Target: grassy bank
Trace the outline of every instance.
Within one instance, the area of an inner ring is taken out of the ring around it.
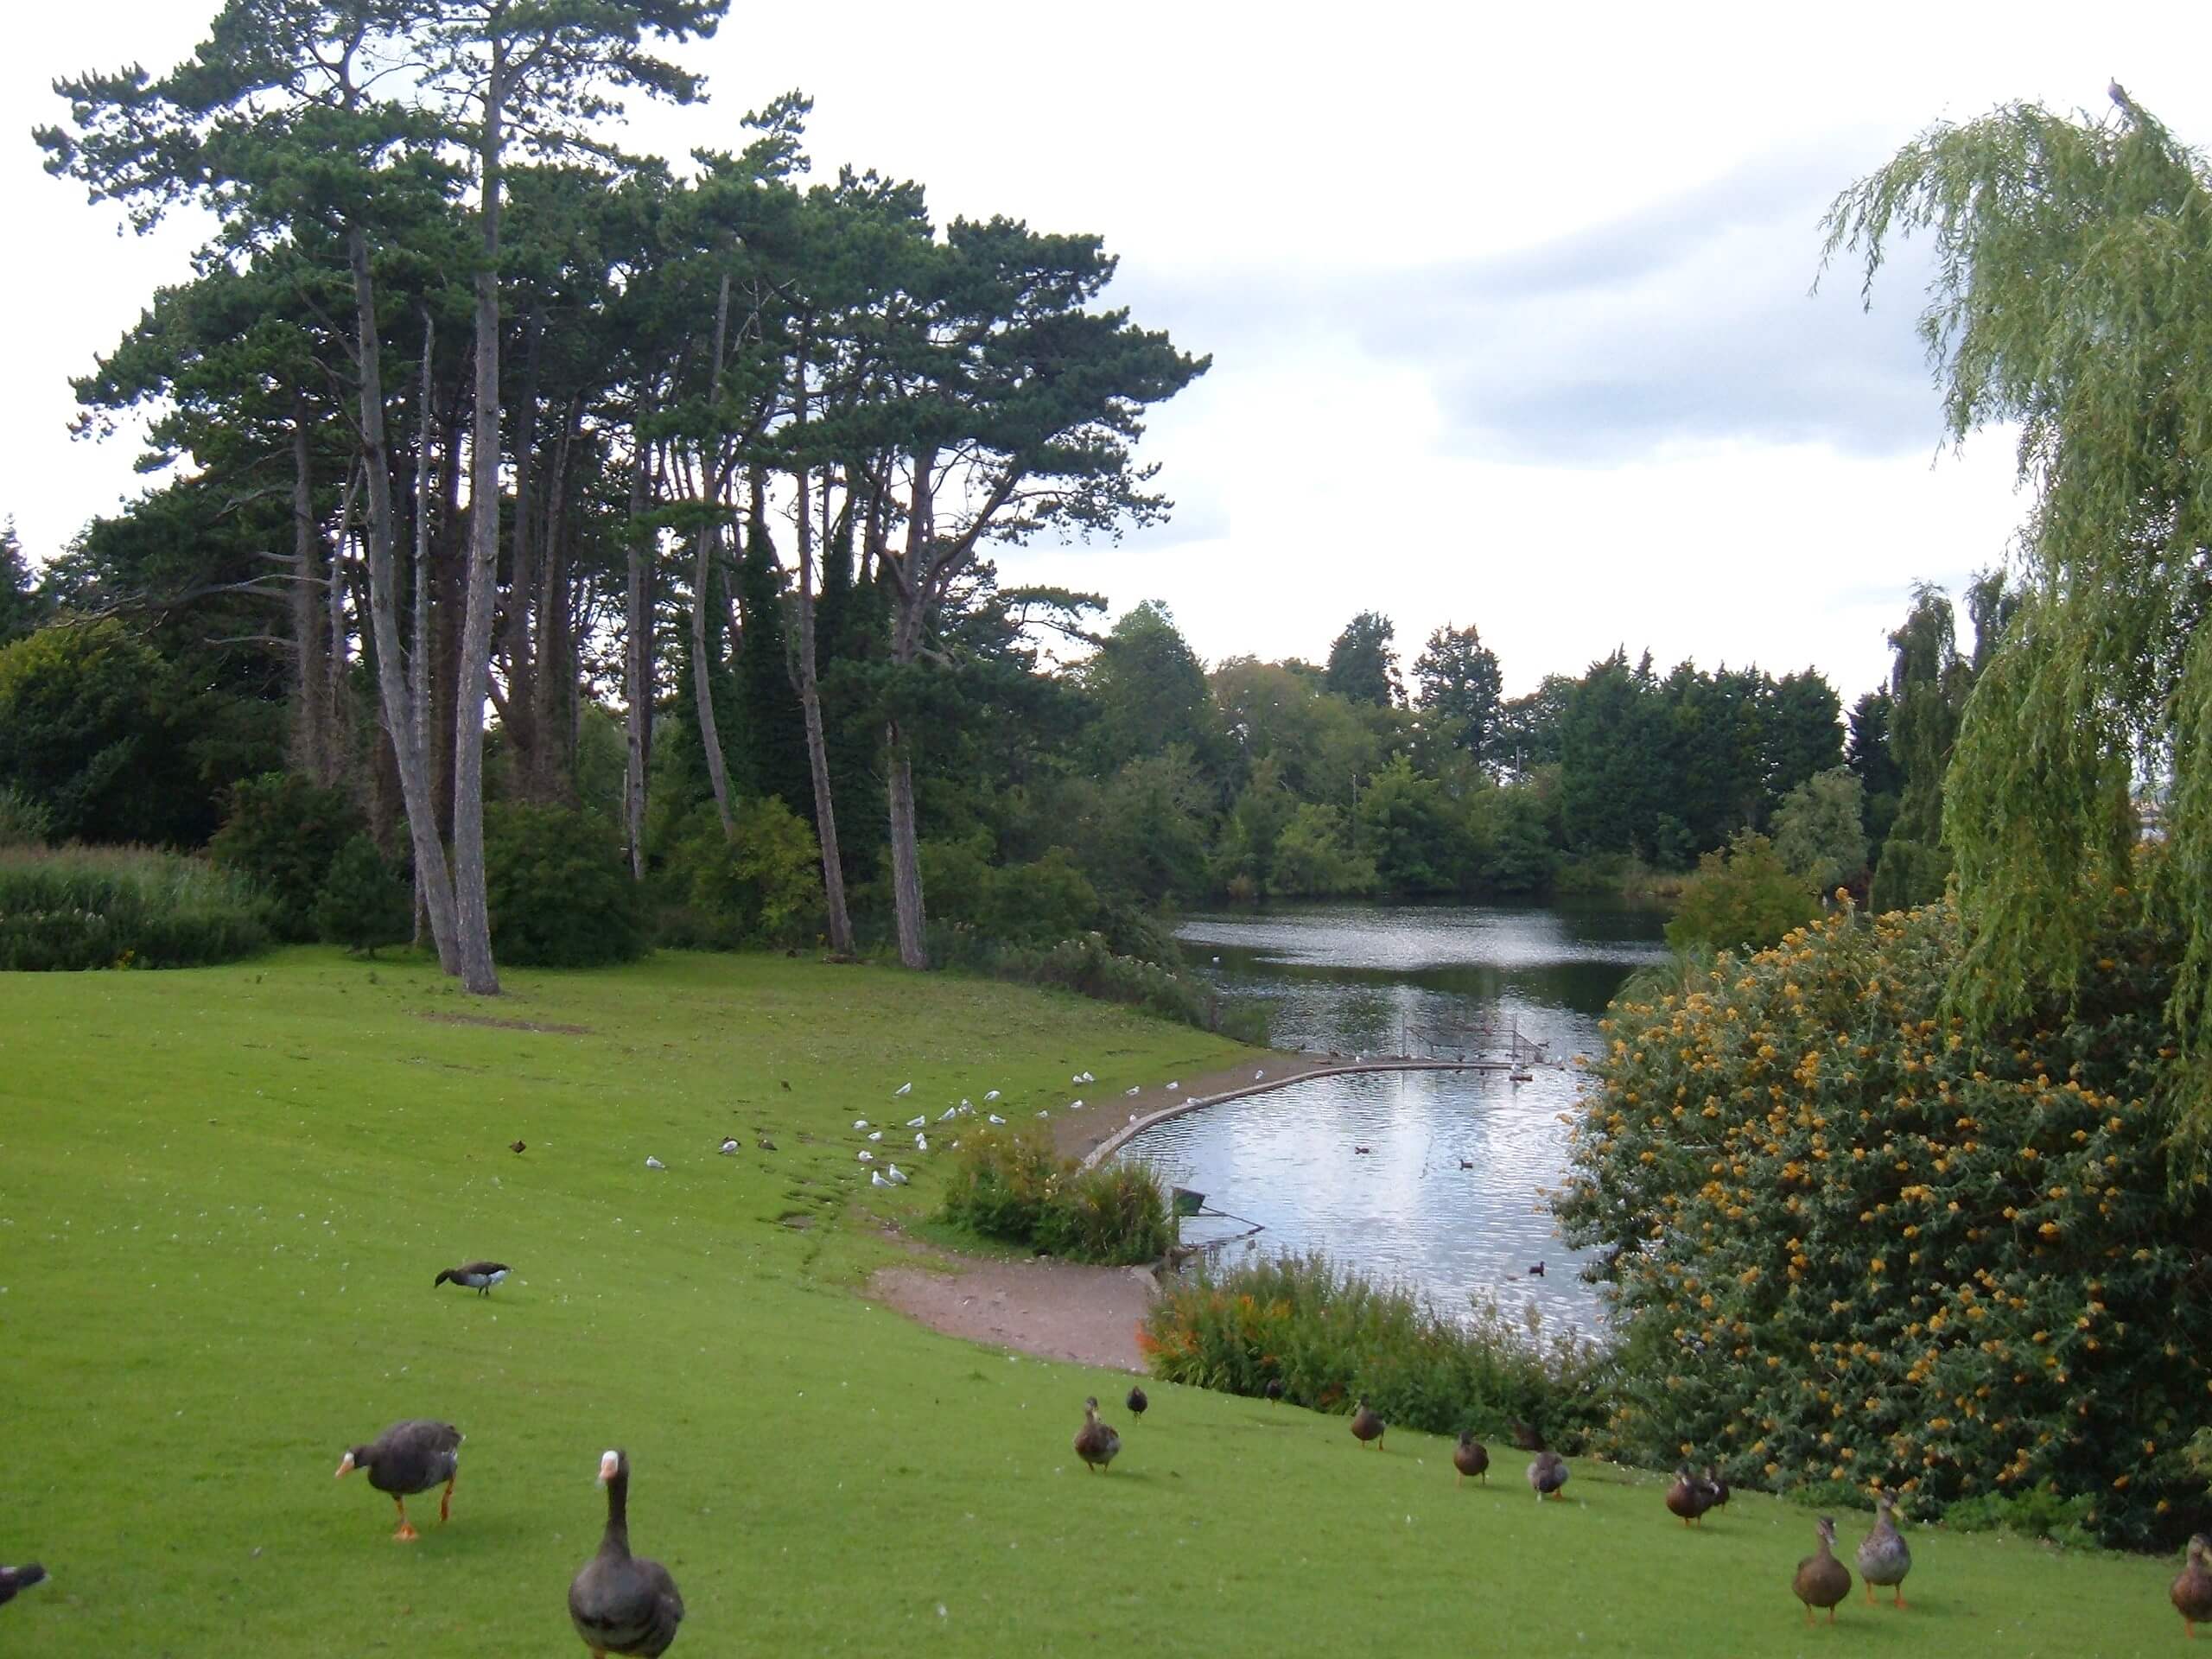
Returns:
[[[1220,1065],[1234,1051],[1215,1038],[1075,998],[962,979],[761,958],[677,956],[603,973],[515,973],[497,1004],[468,1002],[430,970],[305,950],[174,975],[0,976],[0,1351],[11,1447],[0,1483],[0,1560],[44,1559],[55,1578],[0,1612],[8,1643],[29,1652],[514,1655],[575,1652],[563,1595],[599,1532],[598,1452],[620,1444],[632,1455],[633,1541],[676,1572],[690,1611],[675,1654],[1327,1651],[1796,1654],[1809,1648],[1787,1580],[1812,1534],[1802,1511],[1747,1496],[1694,1534],[1670,1522],[1654,1478],[1580,1465],[1565,1505],[1535,1506],[1503,1447],[1494,1490],[1454,1491],[1443,1441],[1393,1431],[1382,1454],[1357,1451],[1340,1420],[1162,1384],[1141,1426],[1116,1408],[1126,1448],[1110,1477],[1087,1477],[1068,1448],[1086,1392],[1116,1402],[1126,1385],[1105,1374],[1001,1357],[918,1330],[853,1294],[867,1268],[890,1255],[868,1217],[926,1211],[939,1197],[927,1158],[907,1189],[868,1186],[852,1120],[893,1122],[998,1087],[1008,1117],[1059,1103],[1085,1069],[1099,1093]],[[1929,1534],[1903,1615],[1847,1605],[1839,1641],[1899,1654],[2133,1653],[2178,1639],[2160,1562]],[[414,1414],[450,1417],[468,1433],[452,1525],[395,1546],[387,1501],[331,1473],[346,1446]],[[437,1269],[480,1254],[512,1262],[517,1274],[487,1299],[430,1287]]]

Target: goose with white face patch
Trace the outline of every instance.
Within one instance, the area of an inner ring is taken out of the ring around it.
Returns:
[[[568,1596],[572,1624],[594,1659],[605,1659],[609,1654],[656,1659],[672,1644],[685,1611],[672,1575],[659,1562],[632,1555],[626,1517],[629,1467],[625,1452],[611,1449],[601,1455],[599,1478],[607,1493],[607,1518],[598,1552],[573,1578]]]
[[[480,1295],[486,1295],[491,1288],[504,1281],[511,1270],[507,1264],[486,1260],[479,1260],[440,1271],[434,1280],[434,1288],[449,1282],[477,1290]]]

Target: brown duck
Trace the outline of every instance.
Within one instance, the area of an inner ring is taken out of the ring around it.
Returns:
[[[1833,1554],[1836,1523],[1831,1516],[1821,1516],[1816,1524],[1819,1548],[1817,1553],[1800,1560],[1793,1580],[1793,1590],[1805,1607],[1807,1624],[1813,1624],[1815,1608],[1826,1608],[1831,1624],[1835,1622],[1835,1607],[1847,1597],[1851,1581],[1850,1571]]]
[[[2212,1554],[2212,1537],[2199,1533],[2189,1541],[2185,1568],[2172,1582],[2170,1592],[2172,1604],[2183,1618],[2185,1636],[2193,1637],[2195,1624],[2212,1619],[2212,1563],[2207,1560]]]
[[[1540,1503],[1546,1497],[1559,1497],[1571,1475],[1565,1460],[1548,1449],[1540,1450],[1526,1469],[1527,1478]]]
[[[1454,1485],[1463,1485],[1465,1478],[1470,1475],[1478,1476],[1486,1485],[1486,1472],[1490,1459],[1486,1446],[1476,1440],[1471,1429],[1463,1429],[1452,1453],[1452,1460],[1458,1474]]]
[[[1904,1608],[1901,1586],[1911,1566],[1910,1550],[1894,1523],[1895,1500],[1886,1491],[1878,1497],[1877,1522],[1856,1551],[1856,1560],[1870,1605],[1875,1601],[1874,1591],[1877,1585],[1893,1588],[1895,1607]]]
[[[1073,1449],[1090,1471],[1105,1471],[1120,1451],[1120,1441],[1117,1431],[1097,1420],[1097,1399],[1090,1396],[1085,1402],[1085,1422],[1073,1438]]]
[[[512,1271],[506,1263],[480,1259],[440,1271],[434,1280],[434,1289],[449,1281],[478,1291],[480,1296],[487,1295],[490,1288],[502,1281]]]
[[[419,1535],[405,1516],[404,1497],[423,1493],[442,1484],[440,1522],[448,1521],[463,1434],[454,1425],[433,1420],[410,1420],[390,1426],[374,1443],[354,1446],[345,1453],[335,1472],[341,1478],[358,1468],[365,1471],[372,1488],[391,1496],[397,1510],[399,1524],[394,1541],[414,1541]]]
[[[629,1467],[625,1452],[616,1449],[602,1452],[598,1478],[607,1490],[607,1515],[600,1549],[573,1578],[569,1592],[569,1607],[573,1626],[595,1659],[612,1654],[655,1659],[673,1643],[685,1610],[673,1578],[659,1562],[632,1555],[626,1518]]]
[[[1387,1428],[1384,1420],[1370,1408],[1366,1396],[1362,1395],[1358,1399],[1350,1423],[1351,1433],[1363,1444],[1373,1444],[1379,1449]]]
[[[1669,1512],[1681,1519],[1686,1527],[1694,1522],[1701,1525],[1701,1516],[1713,1504],[1714,1494],[1705,1481],[1693,1475],[1686,1460],[1678,1465],[1675,1481],[1665,1494],[1665,1503]]]

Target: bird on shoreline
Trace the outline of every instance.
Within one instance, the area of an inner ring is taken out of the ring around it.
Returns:
[[[1850,1571],[1833,1554],[1835,1529],[1834,1518],[1824,1516],[1818,1518],[1815,1528],[1820,1547],[1815,1554],[1801,1559],[1793,1579],[1793,1591],[1805,1607],[1807,1624],[1813,1624],[1815,1607],[1827,1609],[1831,1624],[1836,1622],[1835,1608],[1847,1597],[1851,1581]]]
[[[2208,1554],[2212,1554],[2212,1538],[2200,1533],[2189,1540],[2185,1568],[2171,1583],[2169,1598],[2184,1621],[2184,1636],[2193,1637],[2195,1624],[2212,1619],[2212,1565],[2208,1565]]]
[[[1871,1605],[1875,1602],[1875,1586],[1892,1587],[1894,1607],[1905,1608],[1901,1585],[1911,1568],[1910,1548],[1894,1523],[1895,1500],[1886,1491],[1878,1496],[1876,1523],[1856,1551],[1856,1562]]]
[[[1074,1437],[1072,1448],[1089,1471],[1106,1470],[1120,1450],[1120,1438],[1116,1429],[1097,1421],[1097,1400],[1093,1396],[1085,1400],[1085,1423]]]
[[[434,1280],[434,1289],[448,1281],[476,1290],[480,1297],[488,1295],[490,1289],[503,1281],[512,1271],[506,1263],[480,1259],[440,1271]]]
[[[1385,1421],[1370,1407],[1367,1397],[1363,1395],[1358,1397],[1356,1409],[1351,1420],[1350,1431],[1363,1445],[1372,1444],[1379,1450],[1387,1429]]]
[[[608,1654],[656,1659],[672,1644],[685,1611],[672,1575],[659,1562],[631,1554],[626,1512],[629,1469],[626,1452],[617,1449],[602,1452],[598,1479],[607,1490],[607,1521],[599,1550],[572,1579],[568,1600],[573,1626],[595,1659],[605,1659]]]
[[[1452,1459],[1458,1473],[1455,1485],[1463,1485],[1466,1476],[1475,1475],[1486,1485],[1490,1458],[1486,1446],[1475,1439],[1472,1429],[1462,1429]]]
[[[21,1592],[46,1580],[48,1575],[43,1566],[35,1561],[14,1567],[0,1566],[0,1605],[4,1605]]]
[[[393,1497],[400,1524],[393,1535],[395,1541],[415,1541],[419,1535],[405,1516],[404,1497],[424,1493],[443,1483],[440,1517],[442,1524],[449,1519],[450,1503],[457,1474],[458,1452],[464,1437],[454,1425],[433,1420],[408,1420],[391,1425],[373,1443],[355,1446],[346,1452],[335,1473],[340,1479],[359,1468],[365,1471],[370,1486]]]

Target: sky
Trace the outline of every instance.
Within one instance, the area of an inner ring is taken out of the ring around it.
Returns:
[[[741,143],[741,116],[792,86],[815,98],[809,146],[820,173],[849,162],[925,183],[938,219],[1005,213],[1045,230],[1098,232],[1122,262],[1109,298],[1213,363],[1191,390],[1154,412],[1141,452],[1177,505],[1171,523],[1112,541],[1003,550],[1001,578],[1103,594],[1115,612],[1164,601],[1200,656],[1320,658],[1356,612],[1389,615],[1408,668],[1433,627],[1477,626],[1515,694],[1624,647],[1657,661],[1821,670],[1847,699],[1881,683],[1913,582],[1950,587],[2005,557],[2025,512],[2005,431],[1950,445],[1915,327],[1925,265],[1908,250],[1862,302],[1856,270],[1820,271],[1820,216],[1833,197],[1929,124],[2021,99],[2105,116],[2113,77],[2188,142],[2212,142],[2212,8],[2018,4],[1514,8],[1371,3],[1332,10],[1139,1],[1100,10],[971,0],[952,18],[865,0],[830,7],[738,8],[715,38],[676,54],[709,79],[705,105],[632,108],[626,143],[671,156]],[[12,393],[0,406],[0,507],[37,559],[143,486],[130,439],[73,440],[70,381],[112,346],[156,286],[182,278],[200,231],[187,220],[142,238],[43,169],[28,128],[64,113],[53,77],[134,60],[163,69],[204,35],[214,0],[93,0],[16,20],[0,72],[0,105],[18,112],[18,138],[0,147],[0,187],[15,244],[0,272]]]

